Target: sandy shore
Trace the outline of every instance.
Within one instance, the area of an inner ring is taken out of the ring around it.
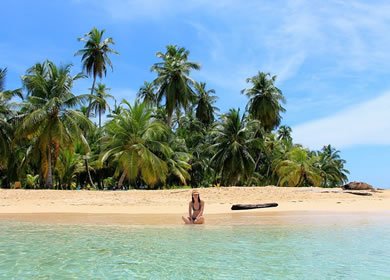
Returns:
[[[177,223],[177,216],[186,215],[191,194],[191,190],[152,190],[108,191],[69,191],[47,190],[12,190],[0,189],[0,219],[42,220],[61,221],[91,221],[104,223],[111,221],[118,223],[152,224],[159,223]],[[364,215],[379,214],[386,217],[390,216],[390,190],[372,192],[372,196],[360,196],[347,193],[340,189],[302,188],[256,187],[231,187],[227,188],[216,188],[200,189],[201,198],[205,201],[205,215],[212,220],[235,220],[239,223],[245,217],[263,216],[273,220],[276,216],[282,219],[289,216],[304,216],[309,217],[321,215],[323,216],[337,213],[345,215],[354,214]],[[245,203],[268,203],[273,202],[279,203],[279,207],[254,210],[238,211],[230,210],[232,204]]]

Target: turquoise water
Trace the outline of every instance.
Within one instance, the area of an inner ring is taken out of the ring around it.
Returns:
[[[225,226],[174,226],[170,227],[148,226],[102,226],[80,225],[50,225],[15,222],[0,222],[0,279],[390,279],[390,223],[370,223],[313,225]]]

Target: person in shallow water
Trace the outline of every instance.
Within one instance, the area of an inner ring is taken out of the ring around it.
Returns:
[[[183,221],[187,224],[203,224],[204,222],[203,211],[204,213],[204,201],[200,199],[200,196],[198,191],[194,190],[192,193],[192,199],[189,203],[189,216],[187,217],[182,216]]]

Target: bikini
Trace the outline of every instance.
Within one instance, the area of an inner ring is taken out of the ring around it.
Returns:
[[[192,205],[193,211],[199,211],[201,208],[201,203],[199,203],[199,208],[197,209],[195,209],[194,204],[194,202]],[[196,217],[191,217],[192,221],[195,221],[196,219]]]

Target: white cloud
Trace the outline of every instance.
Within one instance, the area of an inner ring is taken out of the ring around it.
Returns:
[[[328,117],[312,121],[293,127],[293,137],[295,141],[313,149],[318,149],[327,144],[331,144],[339,149],[349,147],[363,145],[390,145],[390,91],[374,99],[349,108]]]

